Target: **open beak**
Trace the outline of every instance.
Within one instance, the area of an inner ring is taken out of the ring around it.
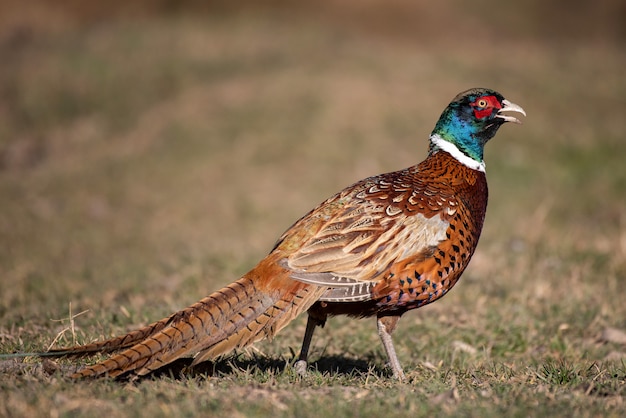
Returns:
[[[502,100],[503,107],[497,113],[496,117],[502,119],[506,122],[511,122],[521,124],[521,121],[514,117],[509,115],[502,114],[502,112],[516,112],[520,113],[525,116],[526,116],[524,109],[520,106],[509,101],[505,99],[506,100]]]

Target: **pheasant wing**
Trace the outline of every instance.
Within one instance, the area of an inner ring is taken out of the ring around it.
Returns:
[[[291,270],[291,277],[296,280],[329,288],[320,300],[351,302],[372,299],[372,289],[387,276],[392,266],[408,258],[415,259],[432,253],[432,249],[445,239],[449,221],[433,211],[428,218],[416,207],[419,203],[414,198],[420,194],[416,187],[421,183],[401,181],[411,173],[407,171],[374,177],[355,184],[320,205],[300,220],[281,237],[275,251],[285,251],[283,265]]]

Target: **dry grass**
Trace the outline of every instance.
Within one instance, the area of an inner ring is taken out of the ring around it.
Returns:
[[[199,414],[225,416],[416,416],[431,414],[457,416],[619,415],[626,395],[624,279],[626,275],[626,184],[624,47],[617,41],[540,42],[530,36],[493,40],[488,30],[471,39],[390,37],[300,18],[289,21],[272,13],[151,19],[134,22],[116,21],[7,38],[0,47],[0,285],[0,353],[42,350],[59,335],[59,346],[109,336],[165,316],[233,280],[260,259],[283,230],[314,205],[343,186],[365,176],[408,166],[425,157],[427,136],[442,109],[458,91],[478,84],[495,88],[528,111],[524,126],[505,126],[486,152],[491,195],[486,225],[477,254],[460,284],[442,301],[404,316],[395,339],[410,381],[402,385],[389,379],[373,322],[334,318],[315,338],[312,356],[317,370],[300,379],[287,367],[299,345],[305,324],[298,320],[273,341],[209,367],[194,376],[161,375],[132,385],[102,380],[77,385],[34,358],[22,363],[2,363],[0,416],[183,416]],[[90,310],[69,323],[69,302],[74,313]]]

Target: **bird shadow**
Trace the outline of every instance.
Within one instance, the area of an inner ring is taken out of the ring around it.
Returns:
[[[179,380],[188,377],[197,377],[201,376],[210,377],[226,376],[239,374],[243,372],[252,372],[256,371],[276,375],[283,373],[293,367],[295,360],[287,360],[283,358],[254,357],[248,358],[241,356],[234,356],[216,362],[208,361],[192,366],[193,359],[189,358],[179,359],[151,373],[147,377],[157,378],[162,377],[168,377]],[[369,361],[338,355],[324,356],[308,364],[307,370],[326,375],[340,375],[347,376],[372,375],[382,378],[391,376],[386,370],[373,365]]]

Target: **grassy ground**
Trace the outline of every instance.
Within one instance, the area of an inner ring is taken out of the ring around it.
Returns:
[[[318,202],[359,178],[411,165],[425,157],[427,137],[442,109],[457,92],[473,86],[493,87],[528,111],[523,126],[505,126],[486,151],[491,203],[478,252],[459,285],[442,301],[406,315],[393,338],[410,381],[398,384],[389,378],[374,322],[333,318],[313,341],[313,370],[307,378],[297,377],[288,366],[298,350],[305,323],[301,317],[276,338],[185,377],[165,374],[130,384],[101,380],[77,384],[35,359],[0,362],[0,416],[301,416],[619,416],[626,396],[626,238],[625,49],[619,41],[514,38],[496,39],[489,31],[455,38],[385,36],[318,20],[252,14],[108,21],[86,26],[54,27],[43,35],[22,28],[1,39],[0,54],[0,353],[41,350],[49,346],[86,342],[118,334],[168,315],[238,277],[262,257],[284,229]]]

